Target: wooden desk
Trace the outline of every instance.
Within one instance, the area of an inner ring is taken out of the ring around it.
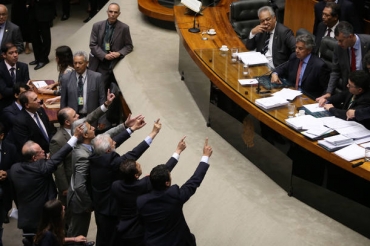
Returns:
[[[206,29],[211,27],[216,29],[217,35],[209,37],[206,41],[202,40],[200,34],[196,34],[188,32],[188,28],[192,27],[193,18],[188,16],[184,16],[185,7],[177,6],[174,8],[175,14],[175,23],[180,37],[180,41],[193,60],[208,78],[223,92],[236,103],[251,114],[256,118],[284,136],[313,153],[346,170],[367,180],[370,180],[370,163],[366,163],[361,166],[356,168],[352,168],[351,163],[329,152],[317,145],[317,143],[309,140],[299,133],[287,126],[284,121],[287,115],[287,108],[279,108],[265,111],[254,104],[255,99],[261,97],[255,91],[254,87],[244,87],[240,86],[237,80],[240,76],[240,64],[236,65],[231,63],[229,55],[222,57],[218,50],[221,45],[226,44],[229,48],[234,47],[240,47],[245,50],[244,46],[233,30],[227,18],[226,12],[221,8],[215,7],[206,9],[203,16],[196,18],[200,25],[200,29]],[[313,103],[310,99],[303,97],[293,100],[298,106],[308,103]],[[257,67],[252,73],[261,74],[263,70]],[[247,96],[244,92],[248,92]]]
[[[58,122],[57,118],[57,114],[60,108],[47,108],[46,109],[45,104],[42,105],[42,106],[48,116],[49,120],[51,123],[55,123]],[[48,99],[53,98],[56,96],[51,94],[46,94],[38,93],[37,88],[33,87],[33,91],[36,93],[37,93],[39,99],[42,99],[44,103]],[[49,85],[54,83],[54,80],[45,80],[45,82]],[[40,81],[38,80],[33,80],[36,81]]]

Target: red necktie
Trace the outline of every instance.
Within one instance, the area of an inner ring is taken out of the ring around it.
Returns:
[[[355,71],[356,69],[356,59],[355,50],[352,46],[351,49],[351,71]]]
[[[303,60],[300,60],[300,62],[298,68],[296,77],[296,81],[295,88],[298,89],[299,87],[299,83],[300,75],[302,68]]]

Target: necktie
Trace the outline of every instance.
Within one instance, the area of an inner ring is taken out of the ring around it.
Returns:
[[[268,49],[269,41],[271,33],[267,33],[266,38],[264,45],[264,48],[262,50],[262,54],[265,55],[267,53]]]
[[[356,59],[355,50],[352,46],[351,49],[351,71],[355,71],[356,69]]]
[[[325,36],[330,37],[330,34],[332,30],[333,29],[329,28],[327,30],[327,35]]]
[[[10,74],[13,84],[15,84],[16,80],[15,73],[14,72],[15,68],[13,67],[11,68],[10,69]]]
[[[39,117],[37,113],[37,111],[34,115],[34,117],[36,120],[37,124],[45,139],[49,142],[49,138],[47,134],[42,126],[40,122]]]
[[[83,84],[84,86],[83,81],[83,76],[81,75],[79,76],[78,85],[78,97],[81,98],[83,98]],[[83,104],[78,103],[78,112],[80,112],[82,110],[83,106]],[[80,99],[82,100],[84,99]]]
[[[350,109],[355,100],[355,95],[353,95],[350,101],[349,105],[347,109]]]
[[[298,89],[299,87],[300,76],[302,68],[303,60],[300,60],[300,62],[298,68],[296,77],[296,81],[295,88]]]

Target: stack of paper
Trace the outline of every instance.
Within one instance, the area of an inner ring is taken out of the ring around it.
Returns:
[[[302,95],[302,92],[300,91],[287,88],[283,88],[283,89],[277,92],[273,93],[273,96],[277,96],[281,98],[283,98],[287,100],[294,100],[297,96]]]
[[[336,146],[343,145],[348,145],[352,143],[353,141],[353,139],[347,137],[340,134],[338,135],[333,136],[325,138],[324,139],[324,140]]]
[[[257,99],[255,101],[256,105],[257,105],[265,109],[268,109],[285,105],[289,104],[288,103],[288,101],[282,98],[278,97],[271,96],[273,97],[269,97]]]
[[[324,117],[326,118],[322,118],[324,122],[324,125],[335,130],[342,135],[348,138],[357,139],[365,138],[370,136],[370,130],[369,130],[359,123],[354,121],[346,121],[338,118],[332,117]]]
[[[358,159],[360,159],[364,157],[365,152],[364,148],[361,147],[356,144],[353,144],[334,152],[334,154],[335,154],[348,161],[352,161]]]
[[[251,85],[258,84],[258,81],[255,79],[239,79],[238,82],[242,85]]]
[[[287,124],[288,125],[297,130],[304,130],[323,127],[322,123],[319,119],[314,117],[310,115],[305,115],[301,116],[292,118],[289,118],[285,120]]]
[[[308,110],[313,113],[316,112],[321,112],[325,111],[325,108],[324,107],[320,107],[319,104],[320,103],[316,103],[312,104],[307,104],[302,106],[304,107]]]
[[[202,2],[201,1],[193,0],[181,0],[181,3],[187,7],[188,8],[195,12],[200,12],[202,6]]]
[[[266,57],[259,52],[254,51],[250,51],[248,52],[244,52],[238,53],[238,56],[241,61],[245,64],[252,65],[264,64],[268,63],[268,61]]]

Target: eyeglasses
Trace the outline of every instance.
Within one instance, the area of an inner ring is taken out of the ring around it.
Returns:
[[[266,18],[262,20],[260,20],[260,22],[261,24],[265,22],[270,22],[272,19],[272,17],[267,17],[269,18]]]
[[[357,86],[349,85],[351,84],[347,83],[347,87],[350,88],[359,88]]]

